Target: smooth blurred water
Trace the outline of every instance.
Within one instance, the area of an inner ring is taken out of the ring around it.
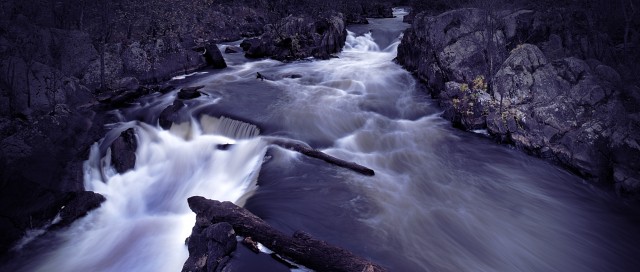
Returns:
[[[195,217],[186,206],[186,199],[193,195],[238,202],[285,233],[301,230],[373,260],[393,271],[631,271],[640,266],[640,219],[638,209],[611,194],[592,187],[579,178],[548,163],[495,143],[483,136],[452,129],[450,123],[440,117],[438,107],[417,87],[414,78],[393,61],[401,32],[407,25],[399,18],[371,20],[371,25],[351,27],[347,43],[339,58],[323,61],[303,61],[286,64],[271,60],[247,61],[236,57],[228,69],[176,79],[178,85],[204,85],[205,96],[186,102],[180,114],[190,121],[167,132],[155,126],[161,111],[175,100],[176,92],[144,98],[140,103],[120,112],[124,121],[139,120],[153,125],[131,122],[125,124],[136,129],[139,144],[135,170],[119,175],[108,169],[100,176],[101,156],[97,145],[87,165],[86,188],[106,195],[107,202],[61,235],[62,241],[38,262],[36,271],[178,271],[188,256],[183,240],[189,235]],[[300,140],[342,159],[358,162],[375,170],[375,177],[367,177],[275,147],[269,147],[253,128],[208,117],[221,115],[259,125],[262,135]],[[284,266],[239,248],[228,268],[232,271],[287,271]],[[234,143],[230,150],[219,150],[216,145]],[[270,80],[255,80],[256,71]]]

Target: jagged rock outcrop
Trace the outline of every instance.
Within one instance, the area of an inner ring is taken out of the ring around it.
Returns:
[[[1,130],[0,137],[0,230],[3,234],[0,240],[0,254],[4,253],[30,229],[39,229],[51,223],[52,219],[59,213],[62,221],[53,227],[58,228],[66,226],[75,219],[84,215],[89,210],[98,206],[102,201],[102,196],[89,192],[83,192],[83,162],[86,158],[89,146],[104,135],[104,123],[114,121],[87,109],[74,112],[60,105],[50,114],[29,117],[25,119],[19,118],[10,120],[0,117]]]
[[[413,20],[413,27],[406,30],[402,41],[398,48],[397,61],[404,66],[407,70],[412,71],[421,79],[427,83],[429,88],[436,92],[443,89],[447,81],[469,82],[480,76],[486,77],[499,66],[506,56],[504,33],[500,30],[490,31],[489,24],[497,24],[484,10],[470,8],[450,11],[434,17],[428,16],[424,13],[418,14]]]
[[[597,75],[585,61],[575,58],[567,58],[549,62],[540,49],[533,45],[525,44],[515,49],[503,65],[494,78],[495,85],[493,97],[498,107],[487,116],[487,126],[491,134],[497,135],[534,154],[550,158],[571,168],[586,177],[601,180],[611,179],[612,163],[626,163],[612,161],[613,155],[611,148],[613,144],[611,137],[626,119],[625,111],[618,98],[619,94],[607,80]],[[628,152],[634,152],[630,145]],[[640,154],[640,149],[636,149],[635,153]]]
[[[488,14],[478,9],[460,9],[433,16],[418,14],[413,21],[413,26],[407,30],[398,51],[398,62],[425,82],[444,110],[443,116],[464,129],[487,129],[490,134],[502,141],[512,144],[529,153],[554,161],[591,180],[612,183],[619,192],[640,192],[640,159],[640,138],[638,134],[638,101],[634,102],[622,81],[622,77],[616,70],[592,57],[607,58],[607,49],[600,46],[603,40],[592,40],[599,35],[569,28],[564,21],[562,27],[550,26],[541,19],[559,14],[526,10]],[[485,43],[487,21],[495,26],[493,43]],[[539,41],[539,46],[520,43],[526,39]],[[582,39],[583,46],[577,46],[572,39]],[[563,20],[561,16],[554,21]]]
[[[246,57],[253,58],[270,57],[279,60],[291,60],[312,57],[323,59],[327,59],[333,54],[339,52],[345,44],[346,34],[345,20],[342,14],[329,14],[317,19],[305,15],[299,16],[289,16],[280,20],[278,23],[265,26],[265,32],[261,37],[247,40],[240,45],[246,52]]]
[[[187,244],[189,252],[189,257],[185,263],[182,270],[184,272],[197,272],[222,271],[225,266],[230,259],[231,253],[234,252],[237,246],[236,235],[232,226],[227,222],[214,223],[199,216],[194,227],[193,227],[191,236],[187,240]]]

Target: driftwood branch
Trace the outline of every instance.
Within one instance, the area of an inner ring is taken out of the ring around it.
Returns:
[[[269,141],[271,144],[279,146],[283,148],[298,152],[310,157],[316,158],[337,166],[349,169],[364,175],[369,176],[374,176],[375,174],[374,170],[354,162],[351,162],[340,159],[320,151],[312,148],[300,142],[276,138],[270,138]]]
[[[299,231],[289,236],[273,228],[264,221],[247,210],[229,202],[222,202],[211,200],[198,196],[188,198],[189,207],[197,214],[197,221],[207,220],[213,223],[225,222],[231,224],[237,235],[248,237],[264,245],[279,255],[296,263],[317,271],[356,272],[374,272],[385,271],[385,269],[363,258],[357,256],[346,250],[330,245],[323,241],[312,238],[309,234]]]

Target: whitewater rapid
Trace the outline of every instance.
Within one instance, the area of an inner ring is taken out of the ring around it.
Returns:
[[[351,26],[344,50],[334,59],[283,63],[271,60],[248,61],[242,57],[227,55],[230,68],[175,78],[176,90],[167,94],[156,94],[140,99],[138,103],[117,113],[123,121],[111,133],[116,135],[125,128],[134,128],[138,142],[135,169],[119,175],[108,165],[109,155],[96,144],[85,167],[85,187],[106,196],[102,206],[61,233],[52,248],[25,271],[180,271],[188,255],[184,241],[194,224],[194,217],[185,200],[192,195],[237,202],[285,233],[301,230],[366,257],[394,271],[628,271],[628,267],[638,267],[640,214],[610,193],[591,187],[579,178],[555,166],[494,142],[484,136],[456,130],[440,116],[440,110],[410,74],[393,61],[402,30],[408,26],[399,18],[373,19],[367,26]],[[334,156],[370,167],[376,171],[375,177],[367,177],[266,144],[262,135],[299,140]],[[204,96],[185,102],[176,114],[181,121],[166,131],[158,125],[163,109],[175,103],[178,87],[203,85]],[[238,249],[228,267],[229,271],[289,271],[282,265]],[[255,80],[256,71],[265,75],[269,80]],[[231,143],[228,149],[217,147]]]

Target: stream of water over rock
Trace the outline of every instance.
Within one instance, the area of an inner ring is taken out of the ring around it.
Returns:
[[[345,48],[338,58],[319,61],[311,60],[286,63],[270,60],[249,61],[238,55],[224,54],[230,68],[174,79],[178,86],[204,85],[205,96],[186,101],[178,115],[187,122],[166,131],[155,125],[162,111],[176,99],[177,91],[145,97],[137,104],[118,112],[124,122],[118,128],[135,127],[138,143],[135,168],[121,175],[104,165],[97,144],[85,166],[85,187],[105,196],[107,200],[102,206],[58,235],[46,253],[24,267],[24,271],[179,271],[188,255],[184,242],[195,222],[195,216],[188,208],[186,199],[194,195],[237,202],[285,233],[300,230],[371,259],[392,271],[629,271],[640,266],[640,213],[611,194],[592,187],[579,178],[548,163],[495,143],[484,136],[456,130],[441,116],[437,104],[418,88],[414,78],[393,61],[402,30],[407,27],[400,17],[389,19],[373,19],[369,25],[351,27]],[[362,176],[335,166],[266,144],[264,136],[288,138],[303,141],[332,155],[370,167],[377,172],[373,177]],[[253,254],[240,247],[228,267],[229,271],[288,271],[285,266]],[[256,80],[256,72],[263,74],[268,80]],[[226,150],[217,147],[225,144],[233,144]],[[257,127],[232,120],[248,121]]]

